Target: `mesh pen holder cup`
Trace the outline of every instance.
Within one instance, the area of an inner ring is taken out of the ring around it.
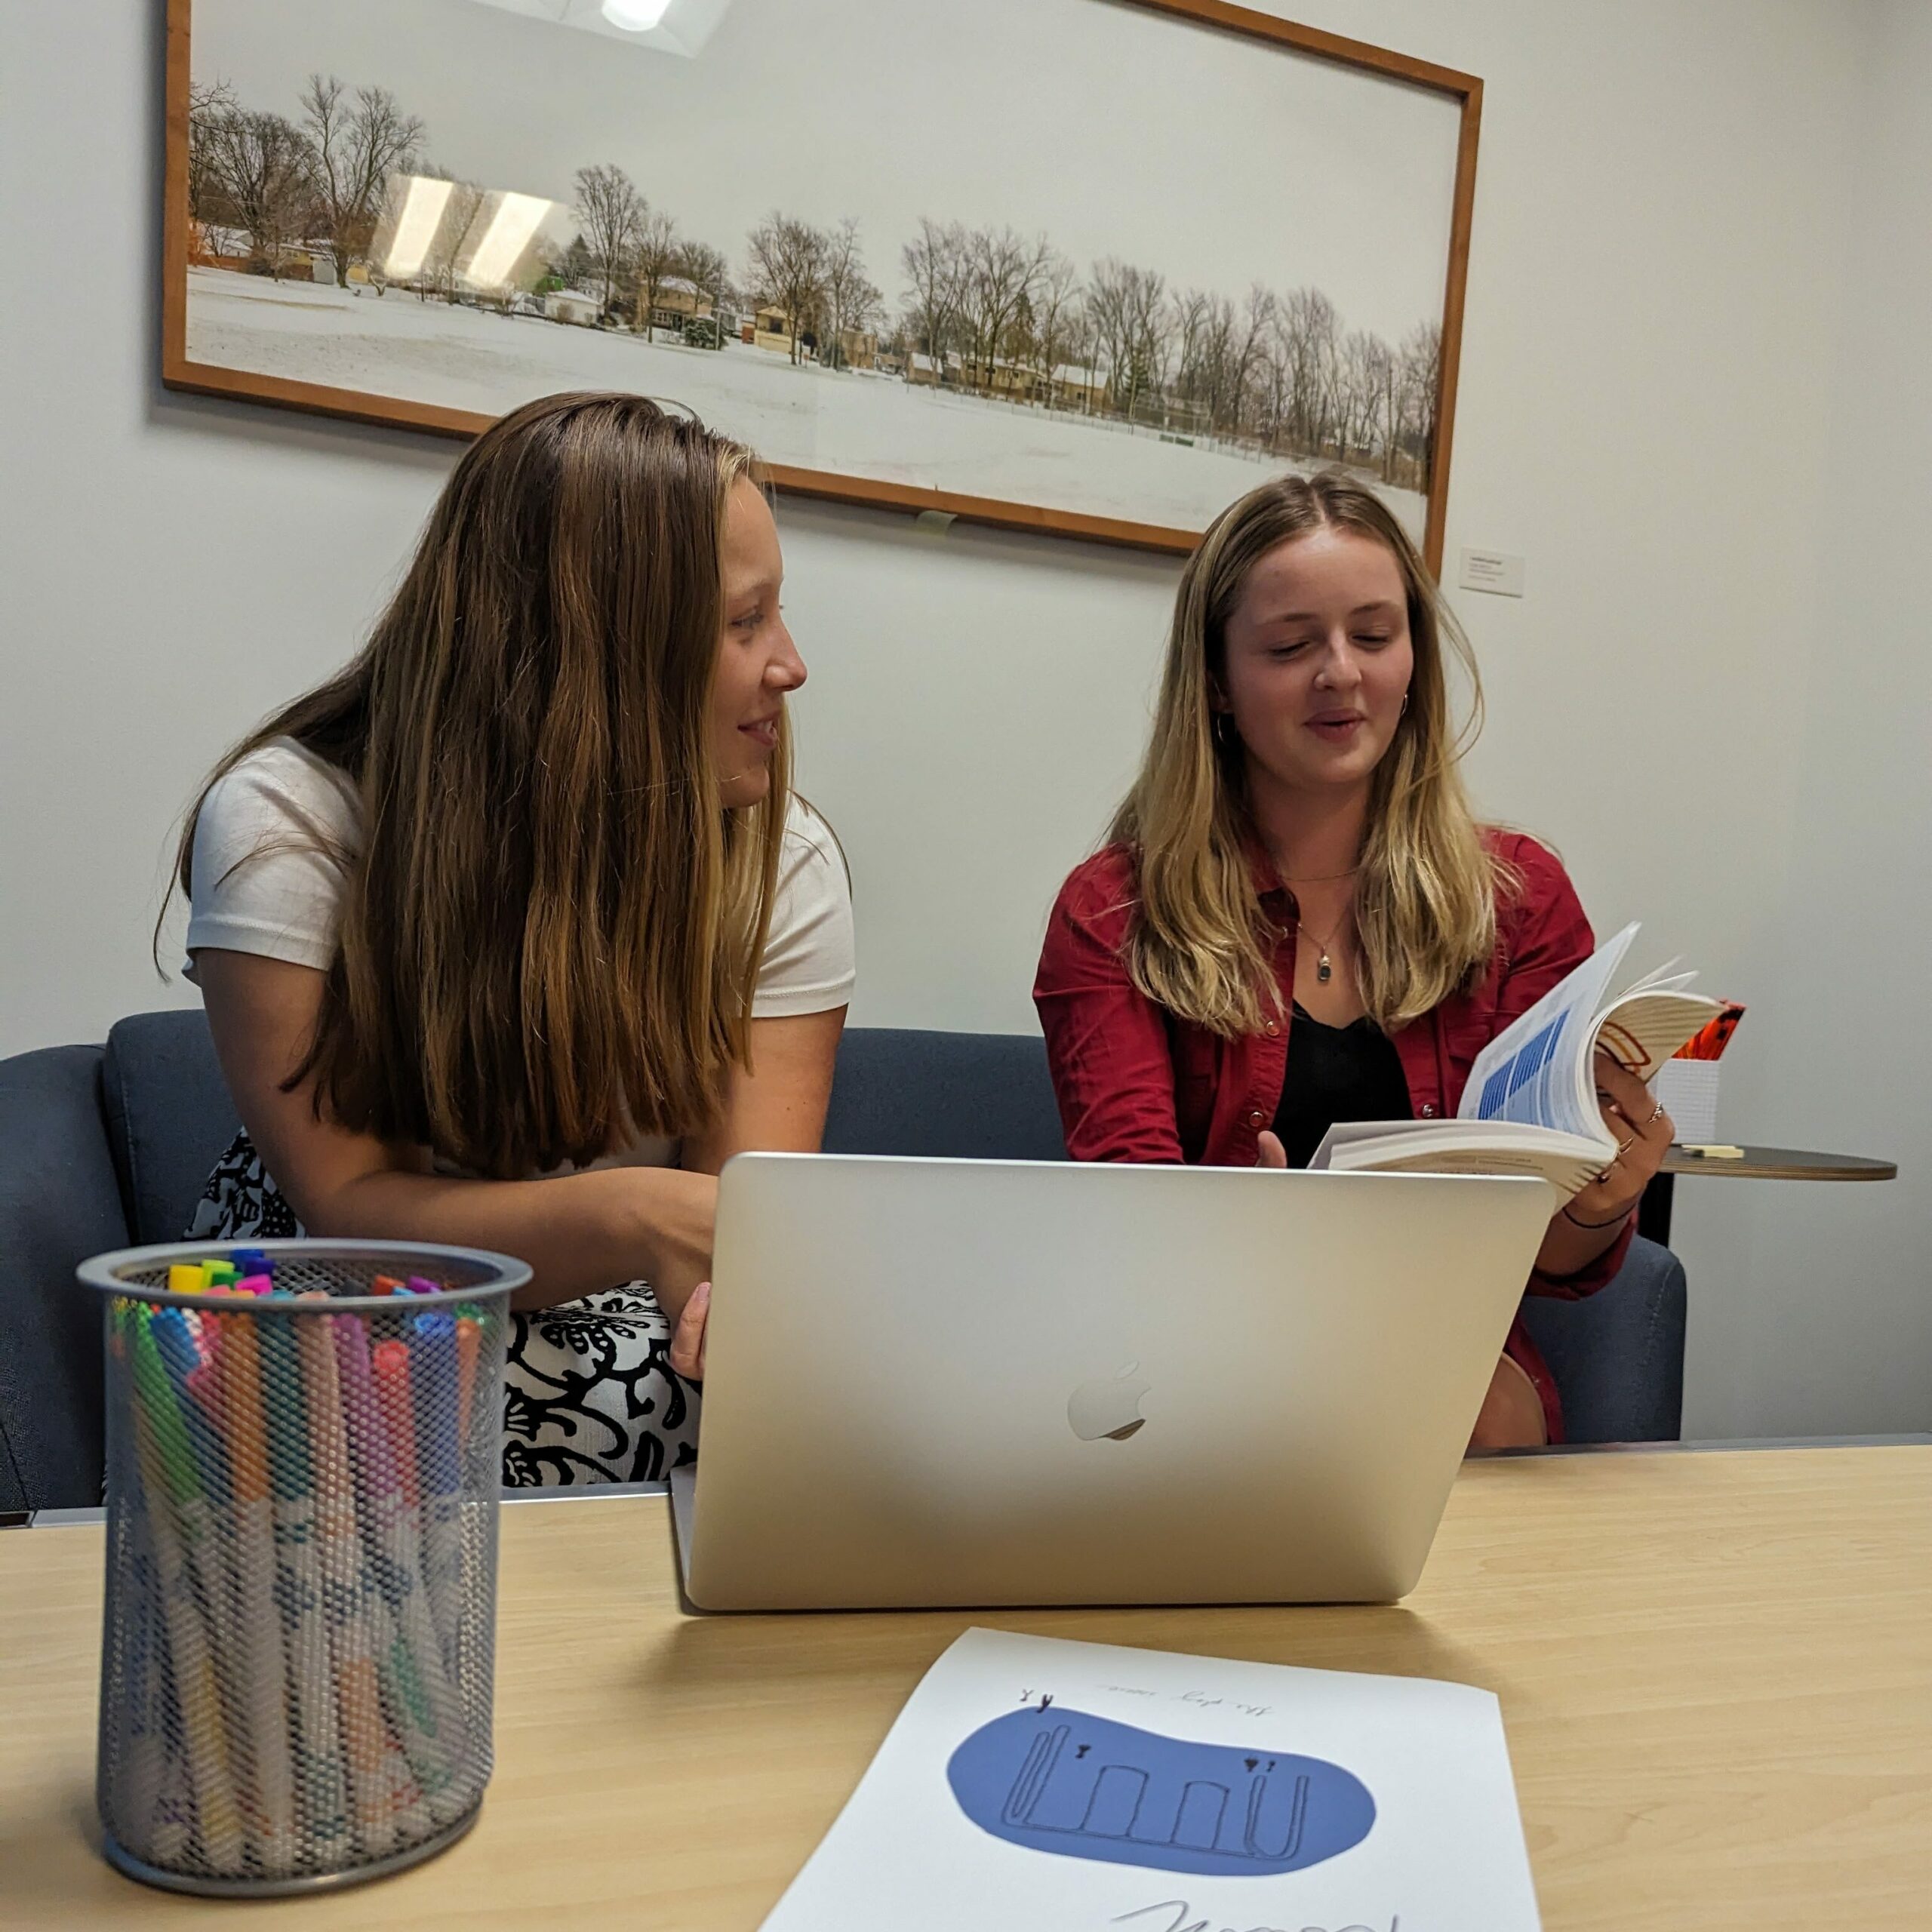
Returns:
[[[444,1849],[473,1823],[491,1770],[502,1375],[510,1294],[531,1276],[525,1264],[497,1254],[405,1243],[282,1241],[243,1249],[192,1244],[128,1250],[83,1263],[78,1277],[104,1297],[108,1537],[96,1797],[109,1860],[135,1878],[186,1893],[263,1897],[340,1885],[399,1869]]]

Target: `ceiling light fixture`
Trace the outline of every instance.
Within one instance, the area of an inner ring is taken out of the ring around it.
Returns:
[[[631,32],[645,32],[658,27],[669,9],[671,0],[602,0],[601,11],[604,19],[621,30]]]
[[[487,289],[500,288],[506,284],[515,265],[554,204],[546,198],[505,191],[501,196],[463,275],[472,286]]]
[[[409,177],[404,202],[383,265],[383,272],[389,281],[406,281],[420,272],[437,232],[454,185],[452,181],[418,177]]]

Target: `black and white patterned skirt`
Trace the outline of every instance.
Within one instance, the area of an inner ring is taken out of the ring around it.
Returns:
[[[503,1481],[506,1487],[537,1487],[655,1480],[695,1458],[699,1411],[697,1389],[669,1366],[669,1324],[648,1284],[638,1281],[510,1319],[506,1371]],[[245,1132],[239,1134],[214,1168],[186,1238],[217,1243],[300,1238],[303,1231]]]

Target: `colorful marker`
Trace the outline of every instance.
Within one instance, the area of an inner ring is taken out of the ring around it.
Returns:
[[[457,1309],[455,1334],[457,1366],[459,1454],[467,1454],[482,1332],[481,1314],[473,1304],[462,1304]]]
[[[240,1876],[245,1871],[244,1838],[208,1634],[202,1623],[193,1567],[193,1547],[207,1538],[206,1515],[185,1430],[143,1308],[136,1307],[131,1340],[134,1382],[134,1414],[137,1454],[146,1495],[161,1503],[147,1512],[162,1580],[163,1608],[195,1819],[194,1832],[211,1873]]]
[[[418,1466],[431,1604],[448,1663],[455,1669],[463,1574],[461,1468],[456,1422],[449,1398],[457,1386],[457,1361],[454,1317],[438,1310],[411,1318],[415,1360],[411,1365]]]
[[[294,1775],[287,1732],[281,1630],[274,1590],[278,1565],[257,1324],[251,1318],[229,1320],[219,1367],[232,1483],[241,1657],[245,1816],[264,1871],[279,1876],[293,1869],[297,1850]]]
[[[309,1447],[306,1401],[291,1316],[263,1320],[260,1337],[277,1552],[277,1595],[286,1652],[294,1734],[294,1758],[301,1795],[305,1845],[323,1865],[337,1863],[351,1832],[328,1631],[324,1614],[324,1585]]]
[[[298,1346],[306,1392],[311,1467],[316,1481],[326,1614],[358,1847],[366,1856],[380,1856],[395,1847],[400,1833],[428,1819],[422,1794],[391,1734],[383,1710],[376,1660],[379,1645],[370,1601],[377,1593],[361,1548],[339,1372],[328,1315],[299,1320]],[[325,1303],[330,1298],[316,1291],[297,1299]]]
[[[406,1500],[392,1456],[389,1429],[377,1395],[366,1329],[358,1317],[344,1315],[332,1323],[346,1417],[358,1448],[355,1473],[365,1532],[376,1555],[382,1594],[375,1604],[382,1646],[377,1657],[387,1707],[435,1823],[448,1824],[468,1809],[476,1793],[456,1780],[464,1758],[463,1711],[448,1679],[423,1580],[417,1512]]]

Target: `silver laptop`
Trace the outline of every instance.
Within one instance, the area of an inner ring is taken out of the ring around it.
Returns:
[[[672,1486],[687,1600],[702,1611],[1388,1600],[1404,1595],[1418,1577],[1552,1210],[1540,1180],[748,1153],[728,1163],[720,1183],[700,1457]]]

